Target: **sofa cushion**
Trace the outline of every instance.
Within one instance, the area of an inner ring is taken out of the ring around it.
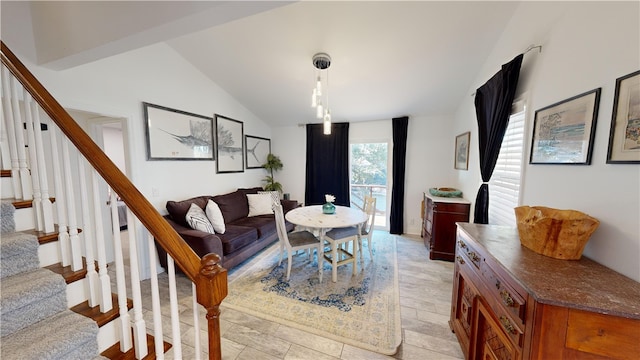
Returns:
[[[276,227],[275,218],[273,214],[269,215],[262,215],[251,217],[244,218],[236,220],[233,224],[238,226],[255,228],[258,232],[258,236],[261,238],[268,236],[276,232]]]
[[[226,229],[223,216],[217,204],[213,200],[209,200],[206,206],[205,211],[207,217],[210,221],[216,233],[225,234]]]
[[[247,197],[249,209],[248,217],[252,217],[256,216],[261,215],[273,214],[273,202],[272,198],[270,194],[246,194]]]
[[[203,231],[209,233],[215,233],[212,225],[203,209],[199,207],[196,203],[192,203],[185,217],[187,222],[192,229]]]
[[[230,254],[237,250],[258,240],[258,233],[257,229],[250,227],[228,224],[227,225],[225,234],[215,234],[221,239],[224,255]]]
[[[212,199],[219,207],[227,224],[232,222],[240,218],[247,217],[249,210],[247,198],[245,193],[239,190],[230,193],[221,195],[215,195]]]
[[[200,196],[181,201],[167,201],[166,208],[172,220],[184,226],[189,226],[185,218],[188,211],[192,203],[197,204],[200,208],[205,209],[207,203],[211,196]]]

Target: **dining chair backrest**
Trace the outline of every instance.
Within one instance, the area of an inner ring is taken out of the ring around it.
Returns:
[[[283,211],[282,205],[275,202],[273,204],[273,208],[275,216],[277,234],[280,241],[284,243],[285,247],[290,248],[291,246],[288,239],[285,221]]]
[[[370,234],[373,229],[374,224],[375,220],[376,210],[376,198],[371,196],[365,196],[364,201],[363,211],[367,214],[367,219],[366,223],[362,226],[362,234]]]

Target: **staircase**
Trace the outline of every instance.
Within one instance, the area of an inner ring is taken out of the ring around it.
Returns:
[[[0,238],[0,337],[0,358],[8,359],[163,359],[168,348],[172,358],[182,358],[182,341],[194,345],[196,358],[221,359],[219,316],[219,306],[227,292],[227,273],[219,264],[219,256],[212,253],[200,259],[150,203],[4,44],[0,41],[2,50],[0,158],[1,171],[2,231]],[[196,329],[200,328],[200,305],[205,309],[208,334],[208,355],[201,347],[199,335],[188,341],[182,339],[175,279],[175,265],[193,282],[193,322]],[[137,248],[147,246],[152,270],[156,262],[155,243],[168,253],[168,290],[161,290],[155,270],[151,272],[151,299],[141,297],[140,270]],[[118,199],[125,203],[129,230],[129,260],[124,261],[117,205]],[[105,201],[101,196],[100,187],[110,189],[109,206],[110,217],[103,214]],[[171,325],[164,329],[162,318],[169,318]],[[171,346],[164,340],[165,336],[171,338]]]
[[[67,306],[66,285],[64,278],[58,274],[40,267],[38,255],[38,239],[34,235],[15,231],[15,208],[11,202],[2,201],[2,234],[0,240],[0,270],[1,292],[0,300],[1,338],[2,346],[0,350],[1,357],[5,359],[101,359],[98,353],[98,326],[93,320],[69,310]]]

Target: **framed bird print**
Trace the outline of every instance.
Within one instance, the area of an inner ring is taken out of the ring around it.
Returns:
[[[147,160],[214,160],[213,118],[143,102],[143,108],[146,121],[146,136]]]

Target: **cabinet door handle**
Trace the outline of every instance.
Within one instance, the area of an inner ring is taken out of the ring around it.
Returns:
[[[500,321],[504,328],[510,333],[515,335],[516,334],[517,334],[516,328],[514,327],[506,316],[500,316]]]
[[[458,261],[461,265],[464,265],[465,263],[464,259],[460,256],[459,255],[457,256],[456,257]]]
[[[466,242],[465,244],[462,240],[458,240],[458,246],[459,244],[460,248],[464,248],[463,249],[467,247]]]
[[[501,290],[503,291],[500,291],[500,295],[504,303],[509,307],[513,307],[515,303],[515,302],[509,292],[505,290]]]
[[[480,258],[479,257],[476,253],[472,251],[473,252],[469,252],[468,254],[472,261],[477,262],[479,262]]]

